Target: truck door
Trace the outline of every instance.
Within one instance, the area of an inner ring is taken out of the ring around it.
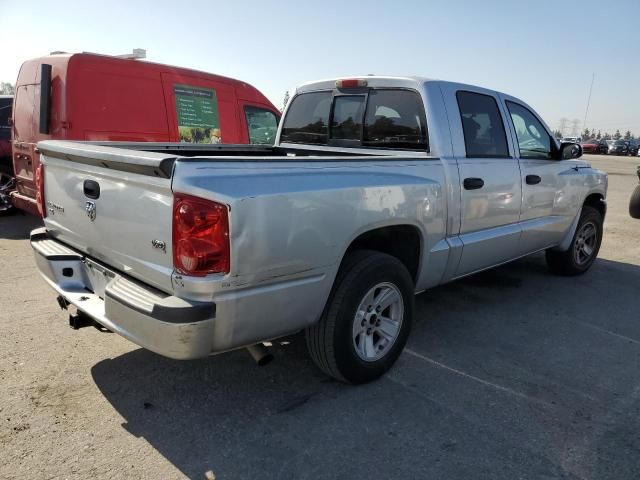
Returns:
[[[461,202],[460,232],[459,237],[463,244],[462,254],[455,276],[462,276],[509,260],[517,256],[518,241],[521,231],[518,223],[520,212],[522,190],[519,165],[513,154],[513,147],[506,133],[506,119],[493,92],[465,87],[459,90],[453,85],[444,88],[454,145],[454,153],[457,158],[460,182]]]
[[[235,92],[232,86],[221,81],[215,81],[178,73],[162,73],[162,80],[167,110],[167,115],[172,141],[195,143],[241,143],[241,138]]]
[[[510,99],[505,102],[509,115],[522,175],[523,200],[520,219],[522,231],[518,253],[522,255],[552,246],[559,242],[572,221],[575,210],[567,193],[567,183],[572,175],[562,175],[562,172],[568,172],[571,168],[568,160],[556,160],[556,145],[550,133],[532,110],[519,102]]]

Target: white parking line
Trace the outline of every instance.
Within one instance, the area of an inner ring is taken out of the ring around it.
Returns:
[[[541,404],[549,407],[553,407],[552,404],[509,388],[482,379],[441,363],[426,356],[407,348],[405,348],[404,352],[412,356],[420,359],[430,364],[456,374],[465,378],[472,380],[481,384],[492,388],[526,400],[535,403]]]

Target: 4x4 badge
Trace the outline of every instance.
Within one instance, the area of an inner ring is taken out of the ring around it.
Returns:
[[[85,206],[85,210],[87,214],[91,221],[94,221],[96,217],[96,206],[94,202],[88,201],[87,201]]]

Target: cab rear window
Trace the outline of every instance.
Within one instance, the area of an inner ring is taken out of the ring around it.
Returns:
[[[326,145],[328,140],[328,132],[329,116],[331,104],[331,92],[315,92],[298,95],[294,98],[284,121],[281,137],[282,142],[314,144]]]
[[[330,91],[300,94],[294,98],[285,117],[281,138],[281,142],[359,147],[401,149],[429,151],[426,118],[421,98],[415,91],[396,89],[370,89],[351,94],[334,94]]]

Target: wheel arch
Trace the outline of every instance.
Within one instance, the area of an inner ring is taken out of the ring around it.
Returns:
[[[607,207],[604,195],[599,192],[592,192],[586,197],[583,203],[582,207],[589,206],[594,208],[599,211],[604,221],[606,215]]]
[[[351,241],[345,249],[340,262],[341,267],[349,253],[358,250],[372,250],[388,254],[398,259],[407,268],[415,286],[421,270],[422,254],[424,247],[424,232],[416,225],[409,223],[400,223],[388,225],[372,227],[364,231],[359,232]]]
[[[565,251],[569,249],[572,240],[575,234],[584,206],[589,206],[594,208],[601,213],[603,220],[605,218],[607,207],[604,195],[600,192],[592,192],[587,195],[564,237],[561,243],[552,250],[559,251]]]

